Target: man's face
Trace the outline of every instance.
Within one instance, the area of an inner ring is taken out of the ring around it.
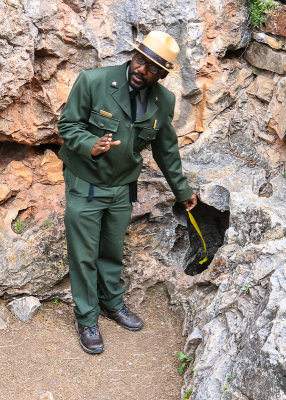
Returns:
[[[156,82],[161,78],[162,80],[168,73],[168,72],[160,68],[157,64],[152,62],[151,60],[144,56],[140,53],[136,53],[133,57],[129,68],[128,81],[129,85],[134,89],[140,90],[150,86]],[[157,72],[153,74],[153,70],[157,70]]]

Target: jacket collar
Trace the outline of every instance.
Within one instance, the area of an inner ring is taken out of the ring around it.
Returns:
[[[131,113],[129,91],[129,87],[128,82],[126,78],[126,69],[129,63],[127,62],[119,66],[112,82],[110,82],[110,86],[114,89],[111,94],[114,99],[117,103],[129,117],[131,120]],[[157,82],[150,87],[148,98],[147,108],[146,113],[135,123],[138,124],[151,118],[158,109],[157,104],[156,104],[158,100],[157,95]]]

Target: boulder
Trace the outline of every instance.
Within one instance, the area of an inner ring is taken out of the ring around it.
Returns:
[[[282,75],[286,73],[286,52],[278,52],[264,44],[256,42],[253,42],[250,46],[246,51],[244,56],[247,61],[254,66],[258,68],[270,71]]]
[[[278,38],[274,36],[268,35],[264,32],[255,32],[253,35],[253,40],[254,38],[257,42],[266,44],[270,47],[275,50],[286,50],[286,39],[284,38]]]
[[[26,296],[9,302],[7,306],[14,316],[23,322],[26,322],[33,317],[33,315],[37,312],[41,305],[40,301],[35,297],[31,296]]]

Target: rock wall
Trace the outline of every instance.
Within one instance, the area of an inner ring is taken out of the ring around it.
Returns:
[[[174,35],[182,48],[176,67],[180,77],[169,76],[163,83],[177,95],[174,123],[178,137],[185,172],[204,205],[229,214],[229,226],[222,244],[222,237],[213,251],[213,260],[206,270],[194,276],[185,275],[184,270],[194,255],[190,246],[186,216],[174,204],[174,198],[148,150],[144,151],[145,164],[139,182],[139,201],[135,206],[126,239],[124,280],[129,302],[143,302],[147,288],[164,281],[169,294],[172,307],[180,312],[184,318],[185,352],[193,358],[192,365],[185,374],[182,395],[193,388],[192,400],[232,399],[251,400],[286,400],[285,371],[285,250],[285,170],[286,152],[283,140],[286,130],[284,113],[286,98],[285,56],[286,44],[285,33],[279,22],[285,10],[284,6],[270,18],[264,31],[251,33],[247,0],[191,0],[174,2],[129,0],[124,2],[81,0],[6,0],[0,3],[1,34],[0,118],[0,235],[1,239],[0,294],[6,298],[34,295],[41,299],[53,298],[70,299],[63,220],[64,188],[60,162],[56,155],[60,141],[57,135],[56,125],[63,104],[79,71],[89,68],[123,62],[130,57],[130,48],[123,39],[140,40],[150,29],[163,29]],[[205,237],[210,231],[210,222],[198,213],[198,222]]]

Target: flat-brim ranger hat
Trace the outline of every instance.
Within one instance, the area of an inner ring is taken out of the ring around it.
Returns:
[[[126,39],[124,40],[145,56],[158,65],[167,71],[177,75],[173,70],[174,66],[174,62],[180,50],[178,45],[174,38],[168,34],[164,32],[160,31],[151,31],[144,39],[139,45],[137,45]]]

